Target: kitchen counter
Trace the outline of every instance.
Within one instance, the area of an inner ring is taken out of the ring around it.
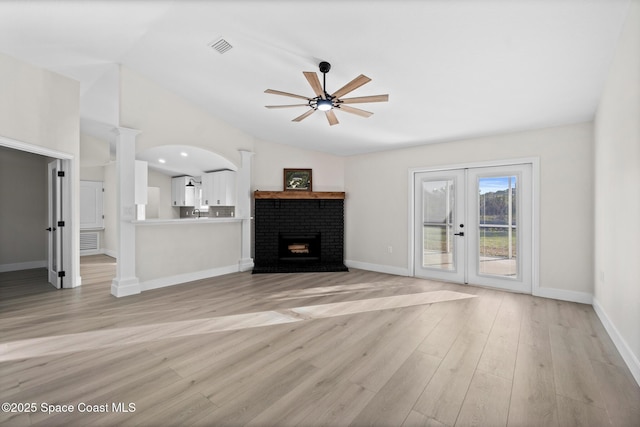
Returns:
[[[132,223],[137,226],[168,225],[202,224],[221,223],[227,223],[240,222],[251,218],[227,217],[202,217],[200,218],[183,218],[161,219],[133,220]]]

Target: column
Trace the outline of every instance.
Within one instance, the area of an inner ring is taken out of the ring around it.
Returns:
[[[118,219],[118,246],[116,275],[112,282],[111,289],[112,296],[121,297],[141,293],[139,280],[136,276],[136,261],[135,257],[136,241],[135,226],[132,222],[135,218],[135,154],[136,138],[140,131],[133,129],[118,127],[113,130],[116,135],[116,166],[118,201],[117,211]]]
[[[236,217],[241,218],[241,258],[239,262],[239,271],[247,271],[252,269],[254,265],[251,255],[251,224],[252,220],[251,213],[251,203],[252,199],[251,186],[251,173],[253,152],[240,150],[241,158],[241,166],[237,172],[237,188],[238,194],[236,208]]]

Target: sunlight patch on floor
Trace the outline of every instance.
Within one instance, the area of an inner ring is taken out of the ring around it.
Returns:
[[[164,339],[197,335],[282,324],[368,312],[406,307],[471,298],[477,296],[458,292],[441,290],[436,291],[341,302],[225,316],[211,318],[187,320],[93,331],[71,334],[36,338],[0,343],[0,361],[16,360],[58,354],[155,341]]]

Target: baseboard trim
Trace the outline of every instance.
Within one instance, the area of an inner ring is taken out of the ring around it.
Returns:
[[[226,266],[210,269],[195,272],[191,272],[177,275],[148,280],[140,283],[140,287],[141,291],[144,291],[177,285],[185,283],[233,273],[240,271],[238,263],[234,265]]]
[[[598,300],[595,296],[593,299],[593,308],[608,334],[630,370],[635,380],[640,387],[640,361],[630,348],[626,341],[619,332]]]
[[[111,257],[115,259],[117,259],[117,251],[105,249],[102,249],[102,253]]]
[[[94,249],[90,250],[81,250],[80,252],[80,256],[96,255],[105,254],[105,251],[102,249]]]
[[[345,260],[344,264],[348,267],[351,268],[359,269],[376,272],[401,276],[410,276],[408,268],[395,267],[386,265],[382,265],[350,260]]]
[[[130,278],[113,279],[111,286],[111,294],[116,297],[124,297],[138,294],[141,292],[140,283],[137,277],[128,277]]]
[[[580,303],[585,304],[592,305],[593,301],[593,296],[589,293],[559,289],[555,288],[543,288],[539,287],[532,290],[532,295],[535,296],[554,299],[559,300]]]
[[[40,268],[47,268],[47,260],[41,260],[39,261],[33,261],[17,263],[5,264],[0,264],[0,272],[5,272],[25,270]]]

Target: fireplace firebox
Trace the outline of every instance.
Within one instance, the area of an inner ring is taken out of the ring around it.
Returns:
[[[279,232],[279,261],[316,262],[320,261],[320,233],[301,234],[293,233],[285,233]]]

